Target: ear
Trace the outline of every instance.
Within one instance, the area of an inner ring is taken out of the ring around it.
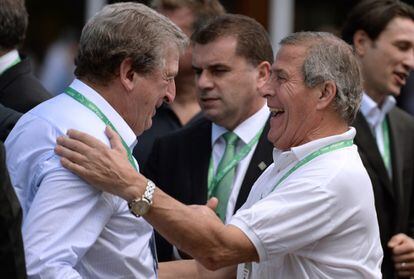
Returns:
[[[270,71],[271,65],[269,62],[265,61],[263,61],[256,67],[258,75],[257,76],[257,89],[259,90],[263,88],[266,85],[270,78]]]
[[[362,30],[357,30],[359,31],[356,31],[353,37],[353,43],[355,50],[356,54],[361,57],[365,55],[366,52],[368,47],[372,45],[372,41],[366,32]]]
[[[317,101],[317,109],[319,110],[323,110],[330,106],[334,99],[337,93],[337,89],[335,83],[332,81],[326,81],[320,85],[319,86],[319,97]]]
[[[125,58],[121,63],[119,67],[119,75],[120,81],[122,85],[125,89],[128,92],[132,91],[136,85],[137,81],[137,75],[135,71],[134,71],[132,67],[132,63],[133,63],[131,58]]]

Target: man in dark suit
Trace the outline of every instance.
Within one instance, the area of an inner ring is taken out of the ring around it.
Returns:
[[[230,16],[216,20],[195,32],[192,37],[193,45],[193,53],[192,64],[196,74],[197,97],[205,118],[200,120],[184,129],[159,139],[155,143],[148,161],[143,172],[166,192],[183,203],[190,204],[203,204],[212,196],[220,197],[217,213],[225,223],[245,201],[254,182],[272,161],[272,144],[267,140],[269,111],[264,98],[259,95],[259,90],[268,81],[270,65],[273,60],[272,48],[264,28],[253,19],[241,16]],[[157,240],[158,254],[160,261],[172,260],[174,248],[158,235]],[[226,135],[231,131],[239,138],[231,162],[222,163],[227,155]],[[222,165],[231,166],[224,171]],[[233,173],[230,179],[228,173]]]
[[[414,274],[414,132],[414,119],[410,116],[395,106],[394,96],[398,96],[401,88],[405,83],[410,71],[414,68],[414,8],[399,1],[378,0],[376,1],[362,1],[352,10],[342,32],[343,37],[348,43],[352,44],[361,63],[364,82],[364,94],[359,112],[353,124],[357,131],[355,142],[358,146],[360,155],[371,179],[375,197],[376,209],[380,230],[381,241],[384,252],[384,257],[382,268],[384,278],[409,277],[413,278]]]
[[[29,58],[19,55],[17,48],[22,45],[24,40],[28,22],[28,16],[23,0],[0,0],[0,95],[0,103],[10,108],[18,111],[24,113],[45,100],[49,99],[50,95],[37,79],[33,75]]]
[[[26,274],[25,261],[21,231],[22,211],[15,193],[10,181],[5,160],[5,152],[3,144],[0,141],[0,273],[3,278],[9,278],[22,279],[26,278]]]
[[[22,114],[16,111],[6,107],[0,104],[0,141],[4,142],[10,132],[13,128],[16,123],[21,116]]]

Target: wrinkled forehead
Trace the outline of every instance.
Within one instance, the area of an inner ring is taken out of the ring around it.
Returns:
[[[301,70],[308,51],[309,46],[297,45],[286,44],[282,45],[276,55],[275,60],[272,66],[272,70],[290,69],[290,71],[294,70]]]

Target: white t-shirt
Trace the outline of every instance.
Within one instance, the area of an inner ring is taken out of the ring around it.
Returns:
[[[278,180],[301,160],[313,152],[332,143],[355,138],[355,129],[351,128],[346,133],[313,141],[284,152],[274,150],[274,162],[256,182],[245,204],[234,216],[230,222],[242,230],[254,244],[258,253],[260,262],[251,264],[251,270],[244,268],[250,264],[238,266],[238,278],[284,278],[381,278],[381,264],[383,255],[380,240],[371,182],[354,145],[320,155],[295,171],[273,190]]]

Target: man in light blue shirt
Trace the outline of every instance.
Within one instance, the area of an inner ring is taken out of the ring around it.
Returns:
[[[167,19],[144,5],[133,3],[120,3],[107,6],[87,23],[82,32],[79,51],[76,61],[75,80],[62,94],[38,106],[23,116],[6,140],[7,161],[12,182],[23,209],[23,233],[28,275],[32,278],[156,278],[156,262],[152,242],[153,228],[143,219],[138,220],[130,213],[127,203],[120,198],[94,189],[77,176],[63,168],[53,150],[57,136],[65,134],[69,127],[89,132],[109,145],[103,130],[108,125],[115,129],[123,140],[123,147],[129,155],[129,162],[138,170],[135,159],[130,155],[138,135],[151,126],[151,118],[163,101],[171,102],[175,96],[174,77],[178,70],[178,55],[185,49],[188,40],[184,33]]]

